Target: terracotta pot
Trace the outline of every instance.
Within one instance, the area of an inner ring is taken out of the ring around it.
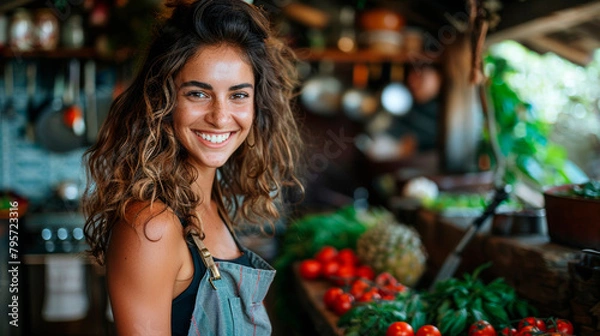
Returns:
[[[402,15],[394,11],[384,8],[375,8],[362,12],[359,20],[360,27],[365,31],[400,31],[405,25],[405,20]]]
[[[546,215],[548,231],[551,241],[570,246],[580,248],[587,248],[600,249],[600,200],[596,199],[591,199],[573,196],[568,193],[574,185],[563,185],[551,188],[544,192]]]

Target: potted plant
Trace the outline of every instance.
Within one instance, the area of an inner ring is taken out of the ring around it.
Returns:
[[[552,187],[548,189],[544,192],[544,196],[548,230],[551,240],[557,242],[574,247],[600,249],[600,180],[593,180],[582,184],[570,184]]]

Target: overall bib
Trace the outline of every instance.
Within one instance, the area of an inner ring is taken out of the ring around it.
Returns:
[[[271,324],[263,302],[275,275],[275,270],[259,256],[238,244],[241,251],[247,255],[252,267],[221,261],[215,262],[212,256],[197,235],[193,235],[193,239],[200,252],[201,258],[207,269],[200,283],[197,294],[188,336],[226,336],[271,335]]]

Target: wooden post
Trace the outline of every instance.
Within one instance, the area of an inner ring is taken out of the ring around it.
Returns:
[[[453,43],[446,46],[441,58],[442,70],[444,74],[444,83],[441,96],[442,100],[439,144],[440,152],[440,171],[447,173],[463,173],[477,171],[477,151],[482,135],[483,122],[484,120],[478,93],[477,86],[471,83],[470,78],[472,66],[471,60],[471,43],[468,35],[460,35]]]

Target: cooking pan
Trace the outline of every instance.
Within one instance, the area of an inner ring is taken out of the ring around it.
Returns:
[[[79,89],[79,61],[72,61],[69,66],[69,83],[68,88],[65,88],[65,81],[63,73],[58,73],[55,78],[53,92],[53,99],[45,106],[35,124],[35,137],[38,143],[43,147],[54,152],[67,152],[82,147],[85,141],[83,121],[81,111],[77,105],[77,100]]]
[[[333,62],[322,61],[319,65],[319,69],[317,74],[309,78],[304,82],[300,98],[304,106],[310,111],[316,114],[326,116],[334,115],[339,111],[342,87],[342,83],[333,74]]]

